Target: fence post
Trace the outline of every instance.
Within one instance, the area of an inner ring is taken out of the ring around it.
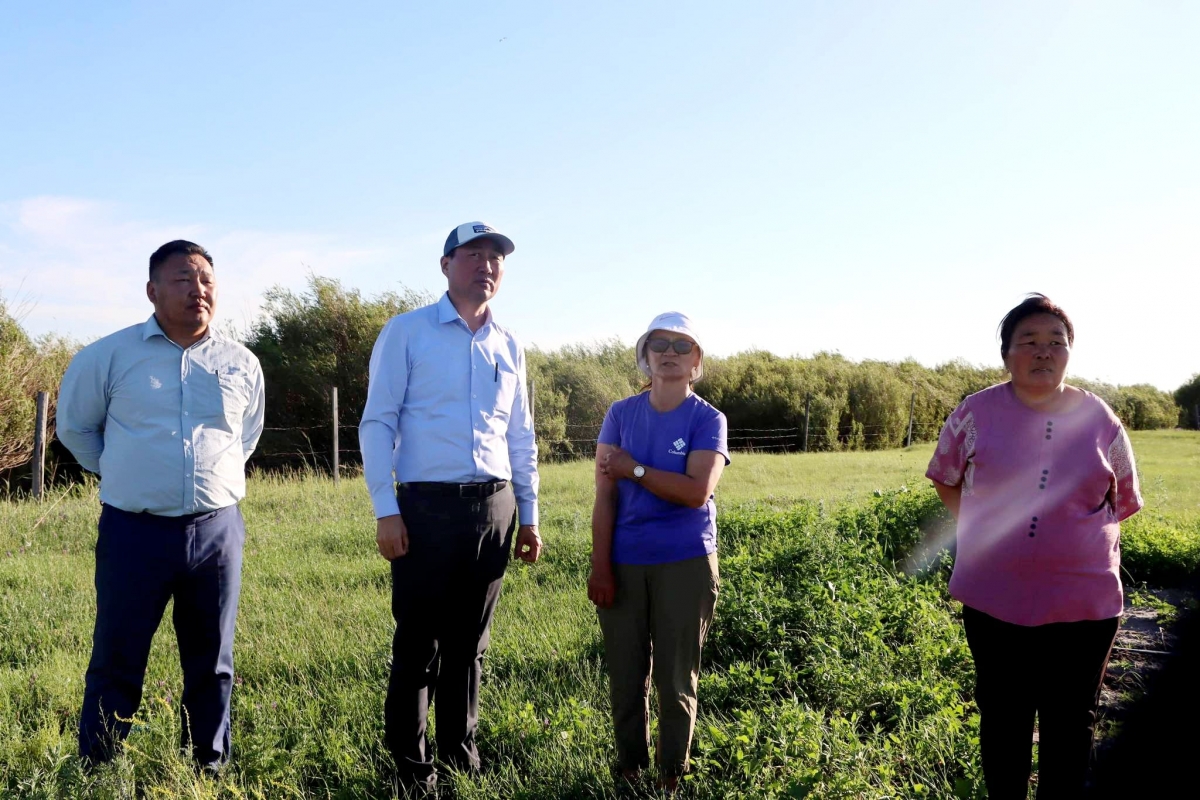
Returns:
[[[809,423],[810,419],[810,407],[811,395],[806,393],[804,419],[804,423],[802,443],[802,452],[808,452]]]
[[[35,498],[42,499],[44,492],[45,455],[47,444],[48,393],[40,390],[36,395],[36,408],[32,474],[32,492]]]
[[[912,444],[914,418],[915,400],[916,392],[914,391],[911,396],[910,403],[909,419],[908,423],[907,432],[906,447],[910,447]]]
[[[332,413],[332,462],[333,478],[336,486],[339,482],[340,475],[339,456],[339,424],[338,401],[338,390],[336,386],[331,386]]]

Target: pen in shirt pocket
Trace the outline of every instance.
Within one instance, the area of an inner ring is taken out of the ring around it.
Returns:
[[[498,359],[494,364],[494,382],[498,382]]]

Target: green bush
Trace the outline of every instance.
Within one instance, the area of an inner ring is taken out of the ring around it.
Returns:
[[[1187,523],[1147,511],[1142,511],[1121,524],[1121,556],[1123,572],[1134,581],[1159,586],[1175,586],[1183,584],[1200,569],[1200,520]]]
[[[337,386],[339,396],[340,448],[347,462],[359,461],[357,428],[366,400],[370,354],[379,333],[389,318],[435,301],[431,296],[408,290],[401,293],[389,292],[367,299],[333,279],[309,276],[307,291],[299,294],[278,286],[268,291],[262,317],[252,327],[244,343],[261,361],[266,389],[265,432],[251,464],[264,467],[303,463],[328,468],[332,446],[330,387]]]
[[[35,423],[36,393],[45,390],[49,395],[48,433],[52,437],[54,428],[54,410],[62,377],[78,345],[70,340],[51,335],[31,340],[0,295],[0,473],[11,471],[28,463],[32,455]]]
[[[956,612],[946,594],[944,575],[935,571],[917,579],[895,572],[890,552],[909,547],[921,536],[919,528],[938,516],[936,495],[927,491],[887,493],[829,516],[807,503],[783,512],[740,509],[721,516],[722,584],[719,617],[706,646],[701,688],[707,720],[697,730],[697,757],[691,779],[702,797],[820,797],[973,796],[978,791],[977,724],[971,699],[974,673]]]
[[[1073,383],[1101,397],[1114,411],[1129,430],[1149,430],[1175,427],[1179,419],[1180,411],[1171,395],[1150,385],[1113,386],[1108,384],[1084,380],[1072,380]]]
[[[1179,421],[1180,427],[1195,429],[1200,426],[1200,419],[1197,418],[1196,409],[1200,404],[1200,373],[1193,375],[1190,381],[1177,389],[1172,396],[1179,409]]]

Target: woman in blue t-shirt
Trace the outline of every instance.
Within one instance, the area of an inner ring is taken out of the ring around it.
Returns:
[[[671,312],[656,317],[635,345],[639,368],[650,380],[649,390],[614,403],[606,415],[597,445],[592,566],[587,595],[597,605],[609,670],[618,764],[621,775],[632,783],[649,764],[649,681],[652,675],[660,699],[658,757],[659,785],[673,793],[687,765],[697,706],[697,687],[702,645],[713,616],[719,583],[716,549],[716,513],[713,492],[728,461],[726,417],[692,392],[692,385],[702,374],[702,349],[692,323],[685,315]]]

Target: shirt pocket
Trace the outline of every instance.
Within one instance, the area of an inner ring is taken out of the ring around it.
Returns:
[[[231,433],[239,428],[245,411],[249,403],[248,377],[245,373],[230,369],[211,373],[204,372],[199,382],[201,390],[197,399],[197,416],[199,421],[208,426],[217,428]]]
[[[519,376],[515,373],[500,368],[494,373],[492,405],[490,411],[492,416],[506,420],[510,417],[516,398],[519,387]]]

